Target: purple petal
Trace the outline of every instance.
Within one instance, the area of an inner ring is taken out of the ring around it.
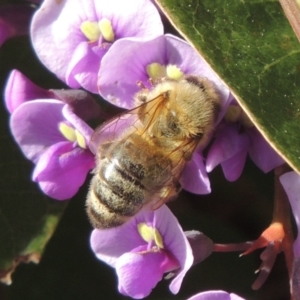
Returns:
[[[298,231],[298,234],[293,246],[294,252],[295,257],[300,257],[300,233],[299,235],[300,229],[300,177],[297,173],[293,171],[294,172],[290,172],[283,174],[285,175],[280,176],[280,181],[285,190],[286,193],[290,202],[290,203],[296,223]]]
[[[10,74],[5,88],[4,96],[7,108],[10,113],[14,113],[12,112],[23,103],[28,101],[37,99],[50,98],[50,93],[46,90],[39,87],[29,80],[27,77],[17,70],[13,70]]]
[[[81,86],[87,90],[93,93],[98,93],[97,81],[98,73],[100,66],[101,57],[105,54],[103,50],[102,56],[96,55],[92,50],[88,43],[84,41],[79,44],[73,52],[72,58],[71,58],[66,71],[66,82],[70,87],[74,88],[78,88]]]
[[[184,170],[180,180],[183,189],[195,194],[207,194],[211,192],[210,183],[206,170],[204,165],[202,156],[196,152],[195,152],[193,156],[193,158],[187,165]]]
[[[90,16],[84,16],[87,9],[88,13],[92,10],[91,6],[93,1],[85,1],[87,6],[84,10],[80,1],[67,1],[61,2],[46,0],[35,14],[32,20],[31,29],[31,36],[33,45],[36,52],[41,61],[54,73],[61,79],[65,80],[66,71],[68,67],[69,62],[72,57],[74,51],[80,43],[86,41],[86,39],[80,31],[80,25],[83,20],[88,20]],[[73,6],[71,9],[70,6],[73,2]],[[52,43],[48,43],[50,39]]]
[[[143,41],[128,38],[117,41],[113,45],[102,60],[98,83],[101,95],[113,104],[129,109],[133,107],[133,96],[139,89],[137,86],[137,81],[141,81],[147,86],[149,77],[146,71],[147,65],[156,62],[162,65],[175,64],[186,74],[193,74],[206,77],[214,82],[220,94],[223,106],[226,106],[229,98],[229,90],[207,64],[190,45],[183,40],[171,35],[164,35],[148,41]],[[114,72],[117,68],[118,72]]]
[[[249,137],[243,133],[239,133],[237,127],[233,124],[222,124],[223,126],[217,133],[216,139],[213,143],[209,150],[207,157],[206,164],[206,168],[209,173],[218,165],[224,162],[229,159],[234,159],[235,155],[240,155],[241,152],[247,151],[250,144]]]
[[[96,80],[92,85],[93,79],[87,78],[87,70],[94,72],[95,66],[99,66],[101,58],[97,55],[92,55],[90,51],[86,52],[89,57],[82,58],[82,49],[79,54],[75,51],[80,43],[84,43],[93,48],[95,43],[90,43],[79,29],[83,21],[99,21],[104,17],[109,19],[115,32],[115,39],[128,36],[136,37],[151,38],[162,34],[163,28],[158,12],[154,5],[149,0],[129,0],[125,2],[122,0],[101,1],[87,0],[83,1],[79,0],[68,0],[61,2],[49,0],[45,0],[40,8],[34,16],[31,29],[33,45],[39,57],[44,64],[61,79],[69,82],[72,86],[76,85],[76,81],[83,84],[91,91],[95,91],[96,87]],[[90,63],[90,69],[86,69],[88,63]]]
[[[14,137],[26,157],[36,163],[38,160],[40,155],[44,152],[46,148],[54,144],[66,140],[59,131],[58,128],[58,123],[65,120],[62,114],[62,109],[64,105],[61,101],[55,100],[36,100],[24,103],[17,108],[13,113],[11,117],[10,124],[11,130]]]
[[[86,142],[86,146],[90,140],[93,133],[94,132],[92,128],[90,127],[80,118],[73,112],[71,107],[68,105],[64,105],[62,112],[66,120],[70,122],[76,130],[77,129],[84,137]]]
[[[145,297],[149,295],[158,282],[162,279],[163,275],[166,271],[165,267],[168,263],[169,259],[165,252],[148,252],[143,249],[144,251],[138,252],[138,249],[135,249],[135,251],[130,253],[126,253],[121,256],[118,260],[116,266],[116,270],[119,280],[119,291],[135,299],[140,299]]]
[[[231,293],[230,294],[224,291],[218,290],[214,290],[216,291],[209,291],[203,292],[193,296],[187,300],[244,300],[244,299],[235,294]]]
[[[194,265],[199,263],[206,259],[209,255],[210,256],[213,251],[214,245],[213,241],[202,233],[198,231],[193,230],[191,231],[185,231],[185,234],[192,249],[194,258]]]
[[[163,238],[164,250],[167,251],[174,256],[181,266],[180,271],[170,284],[170,289],[174,294],[178,292],[183,278],[193,262],[192,250],[176,218],[164,204],[162,207],[153,212],[144,210],[140,212],[133,218],[123,225],[115,228],[104,230],[99,230],[95,229],[92,233],[91,238],[91,246],[97,257],[115,268],[118,257],[127,252],[130,252],[137,247],[148,244],[140,237],[137,228],[138,224],[145,223],[149,226],[156,228]]]
[[[229,95],[227,99],[221,97],[221,110],[218,115],[218,117],[215,123],[217,125],[222,121],[226,113],[229,106],[232,102],[236,102],[236,101],[232,94],[230,92]]]
[[[117,259],[122,255],[127,252],[142,245],[146,245],[146,243],[141,237],[137,230],[137,226],[135,218],[133,218],[123,225],[122,226],[109,229],[102,230],[94,229],[91,235],[90,243],[92,250],[96,253],[97,258],[105,262],[111,266],[115,267]]]
[[[163,238],[164,248],[171,253],[177,260],[181,266],[180,271],[170,284],[170,289],[172,293],[176,294],[179,290],[183,279],[186,273],[192,265],[193,261],[193,257],[192,250],[186,237],[181,227],[176,218],[168,208],[168,207],[164,205],[159,209],[153,212],[143,212],[135,217],[137,224],[140,223],[145,222],[158,230]]]
[[[128,37],[133,37],[146,39],[150,39],[163,34],[163,25],[158,11],[152,2],[148,0],[130,0],[125,2],[121,0],[115,0],[106,2],[104,7],[103,3],[95,2],[97,6],[96,8],[99,14],[101,14],[111,20],[115,31],[115,35],[116,39]]]
[[[64,200],[69,199],[76,194],[80,186],[84,183],[87,173],[95,166],[94,161],[94,156],[89,151],[78,148],[74,148],[70,142],[61,142],[49,147],[40,157],[33,174],[33,180],[38,183],[45,194],[57,200]]]
[[[272,170],[276,167],[284,163],[284,161],[275,151],[268,143],[256,128],[252,128],[247,131],[251,138],[251,145],[249,149],[249,154],[251,158],[254,162],[262,171],[266,173]]]
[[[134,107],[134,102],[133,100],[134,94],[140,90],[137,85],[137,81],[142,81],[145,85],[149,77],[146,72],[146,66],[152,62],[165,63],[164,57],[165,49],[165,40],[164,36],[162,36],[150,41],[145,41],[127,38],[116,41],[102,60],[99,75],[98,84],[100,93],[102,96],[113,104],[124,108],[129,109]]]
[[[102,118],[107,117],[105,113],[101,109],[100,107],[90,94],[83,90],[75,90],[71,89],[67,90],[66,89],[58,90],[55,89],[48,92],[53,96],[51,98],[57,99],[67,104],[74,113],[81,119],[85,121],[90,121],[90,120]]]
[[[292,277],[291,283],[292,285],[292,294],[294,297],[300,295],[300,258],[298,257],[296,257],[293,262]],[[297,300],[299,299],[295,298],[293,299]]]
[[[242,173],[246,161],[247,155],[247,150],[242,150],[234,156],[223,162],[221,164],[222,169],[225,177],[228,181],[232,182],[238,179]]]

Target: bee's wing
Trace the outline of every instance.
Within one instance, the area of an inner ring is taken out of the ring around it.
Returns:
[[[165,93],[159,95],[153,99],[131,110],[122,113],[105,122],[96,128],[89,143],[89,148],[95,155],[99,146],[107,143],[111,143],[127,137],[131,134],[135,132],[139,129],[143,129],[143,132],[146,132],[148,127],[150,126],[154,119],[156,114],[159,112],[163,105],[166,98]],[[152,117],[148,119],[147,124],[142,124],[141,120],[146,114]]]
[[[172,173],[171,180],[165,187],[163,195],[160,196],[150,203],[150,209],[154,211],[170,200],[175,199],[181,189],[181,186],[179,182],[183,171],[186,165],[190,161],[184,154],[187,152],[192,154],[197,147],[198,141],[193,139],[190,140],[185,140],[180,143],[176,149],[172,151],[169,155],[174,155],[172,160],[174,163],[171,173]],[[175,160],[174,158],[175,155]]]

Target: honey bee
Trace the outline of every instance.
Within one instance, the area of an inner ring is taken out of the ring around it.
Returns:
[[[93,227],[101,229],[120,226],[136,214],[144,207],[148,209],[155,210],[168,201],[176,197],[181,189],[180,176],[187,162],[191,160],[194,151],[197,147],[203,147],[209,142],[220,107],[220,98],[214,86],[207,78],[188,75],[179,80],[163,79],[153,83],[153,89],[143,88],[134,98],[136,106],[133,110],[125,112],[96,129],[93,135],[92,140],[97,162],[86,203],[87,214]]]

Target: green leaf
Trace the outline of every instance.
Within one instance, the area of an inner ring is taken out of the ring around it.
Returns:
[[[157,0],[159,5],[176,28],[198,51],[227,84],[238,101],[264,136],[276,150],[299,174],[300,172],[300,45],[291,27],[284,14],[278,1],[248,0],[241,1],[223,0]]]
[[[0,179],[0,281],[9,284],[12,282],[11,275],[19,263],[24,262],[33,262],[38,263],[47,243],[52,235],[67,204],[65,201],[58,201],[52,200],[44,196],[36,183],[32,182],[31,175],[33,171],[34,165],[25,158],[11,136],[9,126],[9,114],[6,110],[3,99],[1,99],[0,108],[0,170],[1,174]],[[22,39],[17,39],[7,43],[0,48],[0,88],[2,92],[10,70],[16,68],[20,65],[29,64],[23,68],[28,70],[32,73],[37,72],[37,77],[42,78],[42,72],[36,65],[33,54],[30,54],[30,45],[29,41]],[[47,83],[52,81],[47,78]]]
[[[8,284],[12,283],[11,276],[12,273],[20,262],[33,262],[38,263],[46,245],[58,223],[63,211],[66,206],[66,202],[60,202],[51,200],[44,196],[35,183],[31,182],[30,178],[33,166],[30,162],[27,162],[14,142],[8,134],[8,122],[2,107],[0,116],[4,125],[0,127],[1,143],[0,152],[1,158],[0,169],[2,174],[0,180],[0,188],[1,192],[0,203],[0,281]]]

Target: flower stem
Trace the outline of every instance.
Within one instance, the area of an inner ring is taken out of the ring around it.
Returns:
[[[242,243],[224,244],[214,244],[213,251],[216,252],[230,252],[241,251],[245,251],[250,248],[253,243],[251,242],[242,242]]]
[[[285,255],[286,263],[288,270],[290,280],[292,276],[293,254],[293,246],[294,238],[292,230],[291,221],[290,222],[291,214],[290,207],[288,198],[280,182],[279,177],[290,170],[290,169],[287,165],[283,165],[278,167],[274,171],[275,175],[274,182],[275,183],[274,200],[273,223],[277,222],[282,224],[283,228],[285,234],[282,243],[282,249]]]

